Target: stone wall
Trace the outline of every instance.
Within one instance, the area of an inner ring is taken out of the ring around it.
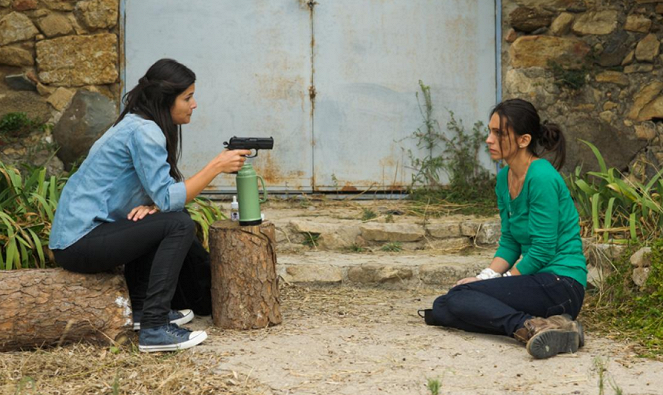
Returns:
[[[59,135],[66,135],[68,152],[57,152],[66,164],[86,152],[97,133],[101,133],[116,117],[121,87],[119,77],[119,33],[118,22],[119,0],[0,0],[0,117],[11,112],[26,112],[30,117],[52,125],[56,143]],[[30,149],[30,145],[42,142],[51,143],[50,129],[37,136],[28,136],[22,141],[0,141],[0,159],[6,162],[16,162]],[[82,132],[71,129],[72,121],[81,119],[95,127]]]
[[[659,52],[663,33],[663,0],[503,0],[502,77],[504,98],[520,97],[532,101],[541,112],[543,119],[560,124],[566,133],[568,154],[565,170],[571,170],[584,161],[584,169],[597,168],[593,153],[576,139],[588,140],[597,146],[608,164],[641,179],[648,172],[650,176],[663,162],[663,148],[661,142],[663,131],[663,55]],[[647,162],[654,166],[643,166]]]

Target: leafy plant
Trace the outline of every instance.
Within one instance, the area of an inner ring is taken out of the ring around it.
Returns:
[[[349,251],[357,253],[360,253],[365,251],[365,247],[364,249],[361,245],[354,243],[349,247]]]
[[[303,234],[305,238],[303,245],[310,246],[308,247],[316,248],[318,244],[318,240],[321,234],[317,233],[305,232]]]
[[[54,214],[60,194],[67,178],[52,176],[47,178],[45,168],[35,168],[30,170],[25,177],[16,168],[0,163],[0,270],[9,270],[17,268],[42,268],[55,265],[53,261],[49,256],[47,246]]]
[[[567,177],[567,184],[572,196],[576,202],[581,221],[586,227],[591,227],[583,233],[594,235],[606,242],[626,242],[630,239],[643,241],[652,240],[660,236],[663,223],[663,181],[661,177],[663,170],[659,171],[645,184],[627,178],[614,168],[607,168],[605,161],[597,148],[589,142],[580,140],[591,149],[599,164],[599,171],[591,172],[582,175],[580,167],[576,168],[575,172]]]
[[[389,242],[381,247],[382,252],[383,251],[390,252],[398,252],[402,251],[402,244],[399,242]]]
[[[191,217],[197,225],[197,234],[203,245],[209,251],[209,228],[214,222],[227,218],[219,206],[215,204],[210,200],[202,197],[197,197],[185,206]]]
[[[586,83],[586,77],[590,70],[585,66],[576,70],[566,69],[558,63],[553,61],[549,61],[548,66],[552,71],[554,79],[554,84],[560,87],[565,87],[573,90],[577,90],[583,87]]]
[[[377,217],[377,214],[372,209],[368,208],[362,208],[362,221],[367,221],[369,220]]]
[[[457,120],[453,112],[449,111],[450,118],[447,124],[447,132],[443,132],[438,121],[433,116],[433,108],[430,87],[419,81],[423,100],[423,106],[418,92],[417,99],[424,122],[410,137],[417,139],[417,148],[425,152],[423,158],[416,157],[410,149],[408,154],[414,174],[412,175],[411,194],[416,201],[444,201],[459,203],[477,202],[494,208],[497,200],[494,195],[495,177],[480,163],[479,154],[486,149],[484,141],[487,132],[482,122],[478,121],[474,125],[471,132],[466,132],[462,120]],[[443,186],[440,181],[441,172],[447,173],[450,185]]]
[[[430,391],[431,395],[439,395],[439,391],[441,387],[441,384],[439,380],[435,379],[428,379],[427,382],[427,389]]]
[[[17,137],[27,133],[37,128],[44,126],[42,123],[35,119],[30,119],[25,112],[14,112],[6,114],[0,118],[0,133],[10,137]]]

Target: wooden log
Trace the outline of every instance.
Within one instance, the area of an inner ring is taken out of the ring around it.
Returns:
[[[4,271],[0,273],[0,351],[5,351],[57,345],[83,340],[95,343],[106,344],[125,339],[131,323],[131,311],[128,291],[123,275],[107,273],[95,274],[78,274],[59,269],[27,269],[23,270]]]
[[[266,222],[256,226],[241,226],[236,222],[226,220],[214,223],[210,228],[209,236],[212,279],[212,310],[214,324],[222,328],[235,329],[257,329],[282,323],[276,267],[276,253],[275,228],[272,223]]]

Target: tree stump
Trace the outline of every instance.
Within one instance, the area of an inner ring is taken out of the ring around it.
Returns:
[[[236,222],[226,220],[217,222],[212,225],[209,232],[212,281],[212,301],[213,321],[216,326],[229,329],[256,329],[278,324],[282,322],[278,285],[278,279],[276,273],[275,226],[267,221],[255,226],[241,226]]]
[[[0,351],[27,349],[37,347],[58,345],[82,340],[105,344],[121,339],[131,327],[131,311],[128,291],[123,275],[107,273],[95,274],[79,274],[59,269],[25,269],[1,272],[0,277]]]

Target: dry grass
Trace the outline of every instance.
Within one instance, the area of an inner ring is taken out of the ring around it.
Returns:
[[[218,372],[219,366],[223,354],[210,352],[202,353],[196,348],[176,353],[165,353],[147,354],[139,353],[134,345],[123,346],[119,349],[82,344],[78,344],[53,349],[22,352],[0,353],[0,394],[165,394],[259,394],[264,392],[260,385],[237,375],[233,372]]]

